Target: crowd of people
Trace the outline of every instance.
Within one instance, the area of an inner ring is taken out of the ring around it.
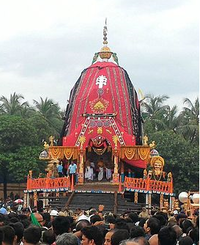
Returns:
[[[42,212],[38,212],[36,207],[32,210],[25,208],[18,213],[16,209],[8,211],[4,206],[0,210],[0,244],[5,245],[34,245],[38,244],[45,245],[106,245],[182,245],[199,245],[199,217],[198,210],[193,214],[192,219],[186,215],[183,211],[169,212],[156,210],[152,210],[150,215],[145,208],[139,213],[127,211],[120,215],[116,215],[104,212],[104,205],[99,205],[98,209],[91,207],[87,210],[81,210],[81,207],[75,211],[67,210],[60,211],[46,207]]]

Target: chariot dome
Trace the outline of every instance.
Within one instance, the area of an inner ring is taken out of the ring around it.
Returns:
[[[79,147],[86,151],[86,157],[93,161],[98,158],[105,157],[107,161],[108,156],[113,156],[113,151],[124,148],[142,145],[142,122],[140,112],[140,105],[137,94],[126,70],[119,66],[117,55],[108,47],[107,34],[107,27],[105,24],[103,32],[103,46],[99,52],[95,54],[91,65],[87,68],[83,70],[79,78],[70,92],[69,102],[66,109],[65,120],[61,136],[62,146]],[[145,168],[147,163],[145,157],[129,157],[135,153],[126,151],[126,156],[124,156],[123,161],[131,166],[139,168]]]

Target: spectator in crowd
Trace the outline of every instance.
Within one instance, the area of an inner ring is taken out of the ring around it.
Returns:
[[[192,239],[195,245],[197,245],[199,241],[199,231],[198,227],[195,227],[195,228],[189,231],[189,235]]]
[[[5,215],[4,215],[0,213],[0,227],[4,225],[5,223]]]
[[[24,231],[24,227],[22,223],[18,221],[19,222],[14,223],[10,223],[9,226],[13,227],[13,228],[15,232],[15,234],[14,245],[19,245],[21,243],[23,236]]]
[[[143,237],[138,237],[136,238],[124,240],[119,244],[121,245],[149,245],[149,242]]]
[[[1,227],[0,229],[0,244],[2,244],[3,238],[3,231]]]
[[[97,227],[93,226],[87,226],[89,227],[85,227],[81,230],[82,234],[82,239],[81,244],[84,245],[91,245],[89,244],[96,245],[102,245],[103,243],[103,236],[99,229]]]
[[[112,215],[108,215],[106,216],[105,217],[105,223],[108,227],[108,229],[113,230],[111,229],[115,229],[116,220],[114,216]]]
[[[7,225],[3,227],[2,228],[3,235],[2,238],[2,245],[13,245],[14,243],[15,235],[15,231],[11,226]]]
[[[48,228],[44,226],[45,222],[45,221],[42,214],[36,212],[35,214],[34,212],[35,217],[42,228],[46,229]]]
[[[158,234],[159,231],[161,227],[160,222],[157,218],[153,217],[151,217],[145,222],[144,227],[144,228],[146,235],[145,237],[148,241],[152,235],[157,234]]]
[[[115,229],[125,229],[129,232],[128,233],[130,232],[130,228],[129,227],[124,219],[121,218],[116,220]]]
[[[79,220],[76,224],[75,231],[81,231],[82,229],[83,228],[90,225],[90,223],[87,219],[83,220],[85,219],[81,220]]]
[[[180,223],[180,227],[181,227],[184,234],[184,235],[188,235],[186,234],[190,233],[188,232],[194,228],[193,222],[192,224],[191,220],[187,219],[185,219]]]
[[[143,237],[145,237],[145,233],[143,228],[139,226],[135,226],[131,229],[130,234],[130,238]]]
[[[35,245],[40,241],[41,235],[41,229],[37,226],[29,226],[28,228],[24,230],[24,234],[23,241],[24,245]]]
[[[141,212],[139,214],[139,218],[145,218],[145,219],[149,218],[149,215],[147,209],[144,207],[143,207]]]
[[[74,235],[71,233],[64,233],[60,235],[59,235],[56,240],[56,245],[78,245],[78,238]]]
[[[116,230],[114,234],[112,235],[111,240],[111,245],[119,245],[121,241],[125,240],[129,238],[129,233],[127,229],[118,229],[120,230]]]
[[[159,245],[176,245],[177,240],[176,239],[176,233],[172,227],[167,226],[162,228],[161,229],[158,234]]]
[[[176,233],[176,237],[177,241],[179,241],[183,234],[183,232],[181,228],[179,227],[181,226],[175,225],[173,226],[172,227]]]
[[[186,236],[184,237],[182,237],[179,242],[179,245],[193,245],[193,241],[190,237]]]
[[[70,222],[68,218],[67,217],[59,216],[55,218],[52,223],[53,231],[55,235],[56,236],[61,235],[61,234],[70,232]]]
[[[108,231],[105,236],[104,243],[104,245],[111,245],[111,238],[113,234],[114,234],[116,230],[115,229],[111,229],[113,230]]]
[[[46,245],[50,245],[54,243],[55,241],[55,235],[53,231],[54,230],[46,230],[42,232],[42,244]]]

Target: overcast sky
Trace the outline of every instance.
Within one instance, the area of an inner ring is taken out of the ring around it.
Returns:
[[[33,106],[33,99],[38,100],[48,97],[59,103],[61,108],[65,109],[70,91],[80,75],[81,71],[90,65],[95,52],[101,51],[103,37],[102,33],[105,20],[107,16],[108,30],[108,45],[112,51],[118,53],[119,64],[127,71],[136,90],[140,90],[145,94],[151,93],[156,96],[161,95],[167,95],[171,98],[166,102],[171,105],[177,104],[179,108],[183,105],[182,101],[186,97],[194,101],[199,93],[199,36],[198,32],[199,12],[198,0],[16,0],[0,0],[0,94],[9,97],[11,93],[22,94],[29,103]]]

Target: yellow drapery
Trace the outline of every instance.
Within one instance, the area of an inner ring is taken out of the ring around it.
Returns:
[[[68,160],[72,158],[73,158],[73,160],[78,158],[78,148],[76,147],[71,147],[55,146],[51,146],[53,147],[49,147],[49,154],[52,159],[63,159],[64,157],[64,155],[67,160]]]
[[[137,160],[141,159],[144,160],[148,160],[150,153],[150,147],[138,146],[140,147],[136,146],[124,146],[126,147],[121,147],[119,151],[119,157],[122,159],[127,158],[129,160]]]

